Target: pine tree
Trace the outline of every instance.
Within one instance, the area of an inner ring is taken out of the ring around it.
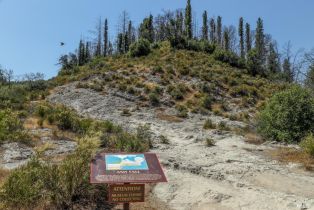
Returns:
[[[91,59],[90,47],[90,43],[88,42],[86,42],[85,49],[85,57],[84,55],[85,59],[85,63],[88,63]]]
[[[246,23],[246,38],[245,36],[246,40],[246,53],[248,54],[250,51],[252,47],[252,43],[251,34],[250,24],[248,23]]]
[[[105,19],[104,32],[104,50],[103,55],[106,56],[107,56],[108,52],[108,40],[109,42],[108,37],[108,21],[109,20]]]
[[[109,40],[108,49],[108,55],[112,55],[113,53],[113,46],[111,42]]]
[[[85,64],[85,46],[83,42],[83,40],[80,40],[78,51],[78,64],[81,66]]]
[[[151,14],[149,17],[144,19],[140,26],[139,30],[140,38],[142,38],[146,39],[151,42],[154,42],[154,32],[153,21],[153,17]]]
[[[248,52],[247,57],[247,68],[249,72],[252,76],[256,76],[259,72],[261,67],[260,60],[258,58],[258,54],[256,49],[252,49]]]
[[[184,26],[183,28],[184,24],[184,19],[182,11],[178,12],[177,11],[176,24],[176,31],[178,36],[183,36],[184,30],[183,31]]]
[[[117,46],[117,50],[119,54],[123,54],[124,52],[124,48],[125,50],[124,46],[124,42],[123,44],[124,40],[124,36],[123,33],[119,33],[118,35]]]
[[[219,16],[217,18],[217,42],[219,46],[222,46],[222,18],[223,17]]]
[[[204,11],[203,15],[203,19],[202,34],[202,39],[204,40],[208,40],[208,22],[207,11]]]
[[[255,41],[255,47],[257,51],[259,59],[260,59],[262,63],[264,62],[265,50],[265,38],[264,31],[263,20],[260,18],[258,18],[256,30]]]
[[[128,52],[129,48],[129,38],[127,32],[124,36],[124,52]]]
[[[128,44],[129,46],[136,40],[133,40],[133,30],[132,21],[129,21],[128,28],[128,33],[127,31],[128,35]]]
[[[227,29],[225,29],[223,34],[224,36],[224,43],[223,41],[224,49],[227,51],[231,50],[230,49],[230,39],[229,34]]]
[[[185,30],[186,36],[188,39],[192,39],[193,38],[192,23],[192,9],[190,0],[187,0],[187,3],[185,11]]]
[[[216,26],[215,21],[212,17],[210,20],[210,40],[212,43],[216,43],[215,35],[216,33]]]
[[[102,38],[101,31],[101,19],[99,19],[99,22],[97,28],[97,35],[98,33],[96,45],[95,56],[101,56],[101,43],[102,41],[101,36]]]
[[[239,21],[239,27],[238,32],[239,38],[240,54],[241,58],[243,58],[244,60],[245,56],[244,43],[244,24],[243,17],[241,17]]]
[[[311,64],[306,75],[305,84],[305,86],[313,91],[314,89],[314,64]]]
[[[270,75],[275,74],[280,72],[280,69],[279,56],[275,49],[275,47],[273,43],[271,43],[270,42],[268,51],[269,51],[267,58],[267,68]]]
[[[282,65],[283,71],[283,77],[286,82],[292,83],[294,80],[294,74],[291,66],[291,62],[290,62],[289,58],[285,58],[283,62],[283,67]]]

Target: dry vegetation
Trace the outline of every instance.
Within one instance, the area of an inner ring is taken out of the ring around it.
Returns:
[[[269,155],[274,159],[286,164],[289,163],[294,163],[301,164],[306,170],[313,171],[314,169],[314,158],[310,155],[303,151],[298,149],[282,147],[277,149],[269,151],[266,151],[267,155]]]

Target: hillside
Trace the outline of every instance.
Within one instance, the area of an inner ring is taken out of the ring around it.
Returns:
[[[167,41],[154,47],[150,55],[139,57],[132,57],[125,55],[96,58],[84,65],[61,70],[57,77],[49,81],[42,92],[29,92],[35,96],[26,98],[23,104],[24,114],[18,117],[24,125],[18,129],[29,134],[26,142],[7,139],[1,147],[1,167],[7,169],[0,171],[6,179],[1,180],[3,186],[0,195],[5,201],[0,207],[9,208],[65,209],[70,208],[78,209],[83,205],[85,210],[99,207],[118,208],[105,203],[106,186],[90,186],[87,178],[89,173],[88,164],[95,152],[104,151],[115,151],[138,152],[149,151],[157,153],[168,179],[168,183],[149,186],[146,204],[134,204],[134,209],[211,209],[228,210],[245,209],[249,210],[282,209],[314,209],[313,190],[314,178],[311,172],[304,170],[304,166],[311,170],[314,161],[303,156],[301,161],[296,145],[287,145],[266,141],[256,133],[257,116],[267,100],[276,92],[286,88],[287,84],[257,76],[251,76],[245,68],[238,68],[221,61],[213,54],[184,50],[173,50]],[[11,170],[21,165],[25,166],[12,172]],[[42,192],[49,192],[49,196],[42,196]],[[21,113],[12,106],[13,112]],[[12,100],[8,100],[7,104],[14,104]],[[20,135],[19,140],[25,138]],[[31,178],[36,174],[36,179]],[[35,155],[35,159],[30,158]]]
[[[115,90],[124,95],[132,100],[137,100],[139,106],[143,106],[158,105],[170,107],[177,107],[178,110],[185,110],[194,113],[206,113],[212,110],[216,115],[220,115],[241,121],[245,121],[248,115],[255,113],[256,109],[263,105],[263,101],[271,96],[271,94],[283,88],[285,86],[260,77],[253,77],[246,73],[246,69],[239,69],[231,66],[216,59],[214,55],[198,52],[182,50],[172,50],[167,41],[157,46],[155,50],[147,56],[136,58],[132,58],[126,55],[122,56],[116,56],[105,58],[99,58],[84,66],[68,70],[63,70],[60,75],[55,80],[57,84],[61,84],[75,81],[79,81],[76,88],[89,88],[102,93]]]
[[[248,75],[245,69],[239,69],[214,59],[214,55],[182,50],[173,51],[166,42],[159,47],[148,56],[137,58],[123,56],[99,58],[88,64],[77,69],[75,73],[56,77],[56,81],[67,84],[56,88],[48,98],[49,102],[62,104],[72,108],[86,117],[101,120],[109,120],[121,125],[127,130],[135,131],[138,125],[149,125],[152,135],[152,147],[150,151],[157,153],[161,160],[169,180],[167,184],[155,185],[149,195],[149,203],[147,209],[223,209],[300,209],[302,205],[314,209],[312,187],[314,180],[311,173],[300,170],[301,164],[283,165],[273,159],[286,153],[280,153],[282,146],[265,141],[255,133],[256,114],[268,98],[278,90],[283,89],[285,85],[265,79]],[[139,204],[136,208],[145,208]]]

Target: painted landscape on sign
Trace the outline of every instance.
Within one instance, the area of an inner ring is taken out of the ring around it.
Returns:
[[[131,154],[119,155],[113,154],[111,155],[105,155],[106,169],[109,170],[148,170],[148,167],[144,154]]]

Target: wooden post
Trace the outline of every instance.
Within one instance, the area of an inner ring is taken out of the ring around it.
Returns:
[[[124,203],[123,206],[123,210],[130,210],[130,203]],[[124,184],[128,185],[131,183],[126,183]]]
[[[124,203],[123,206],[123,210],[130,210],[130,203]]]

